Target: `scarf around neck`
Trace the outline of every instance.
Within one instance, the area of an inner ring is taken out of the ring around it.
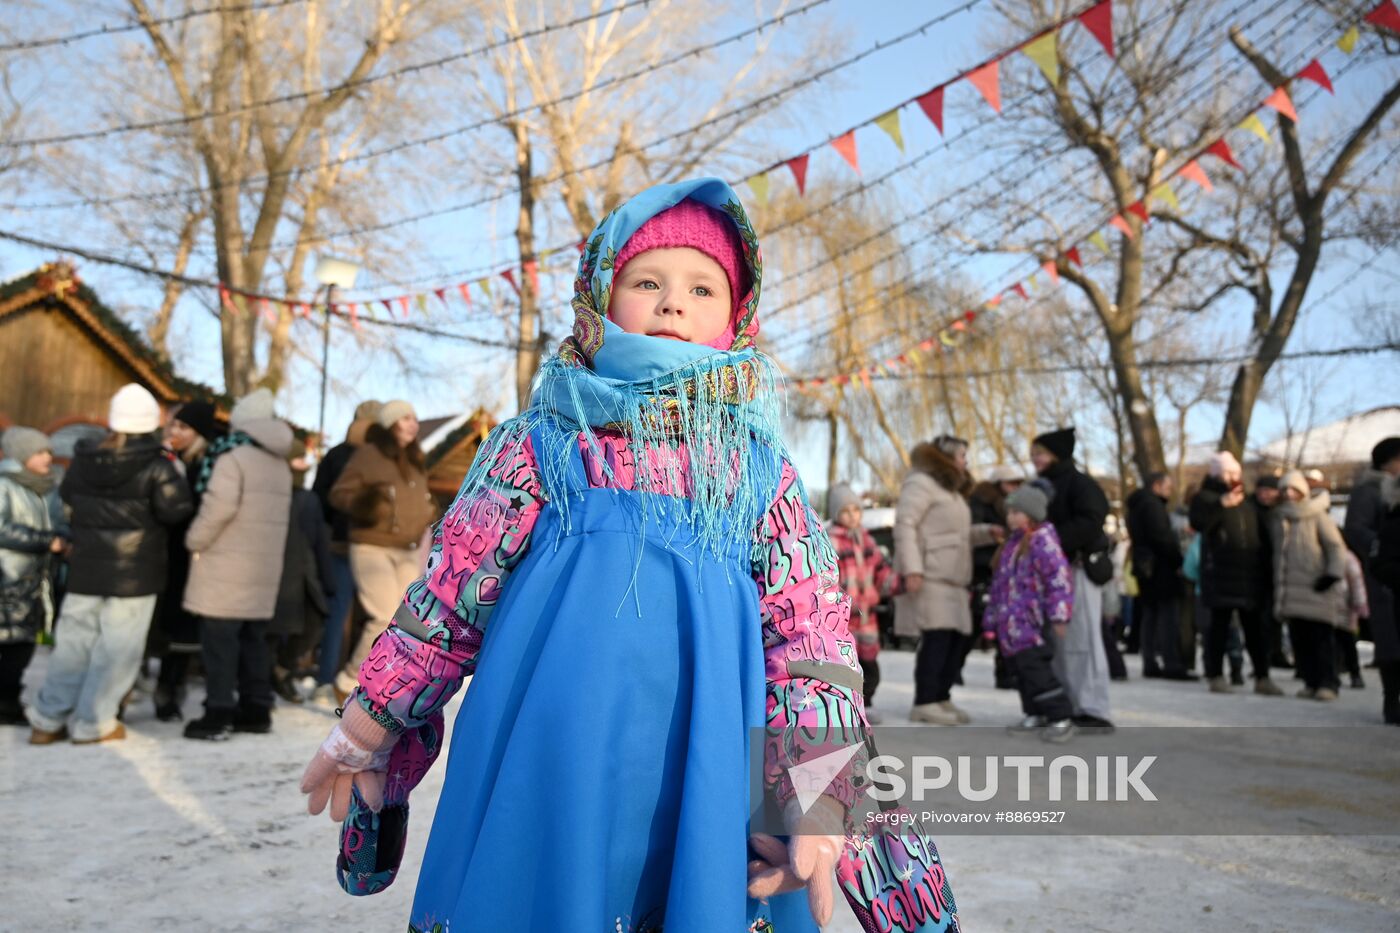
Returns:
[[[680,482],[678,458],[665,458],[670,474],[659,481],[638,470],[642,514],[679,518],[703,550],[719,553],[741,539],[758,545],[762,518],[777,492],[783,460],[789,458],[780,436],[781,380],[774,362],[753,348],[763,264],[755,235],[739,200],[727,183],[717,179],[702,179],[650,188],[607,215],[588,239],[581,255],[572,304],[576,316],[572,332],[536,375],[529,408],[497,428],[482,447],[458,495],[468,495],[484,486],[488,471],[505,452],[517,447],[542,425],[553,429],[539,433],[536,454],[544,495],[561,513],[561,533],[569,527],[568,468],[580,437],[610,479],[615,479],[597,438],[600,433],[622,434],[638,463],[646,462],[646,451],[686,446],[689,453],[688,485]],[[752,288],[739,305],[734,323],[735,341],[728,350],[626,332],[607,318],[615,257],[630,237],[647,219],[687,198],[718,208],[734,221],[739,232]],[[693,490],[691,499],[645,494],[687,485]]]

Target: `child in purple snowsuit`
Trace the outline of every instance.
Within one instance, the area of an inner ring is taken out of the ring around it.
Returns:
[[[1047,625],[1058,635],[1069,622],[1073,603],[1073,576],[1053,525],[1046,523],[1048,496],[1034,485],[1026,485],[1009,494],[1006,501],[1008,524],[1011,534],[996,556],[984,625],[995,634],[1002,652],[1017,678],[1025,717],[1012,731],[1041,731],[1044,739],[1062,742],[1073,733],[1071,700],[1053,670],[1054,644]]]

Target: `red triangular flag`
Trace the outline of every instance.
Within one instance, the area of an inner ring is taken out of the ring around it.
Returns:
[[[832,146],[851,166],[859,174],[860,173],[854,131],[849,131],[841,136],[831,141]]]
[[[273,311],[271,305],[271,301],[265,297],[259,297],[259,306],[262,317],[269,323],[276,323],[277,317]]]
[[[1119,230],[1130,239],[1135,239],[1130,227],[1121,215],[1115,215],[1109,222],[1109,224]]]
[[[1027,292],[1022,283],[1019,282],[1013,285],[1011,290],[1015,292],[1023,299],[1028,298]]]
[[[1102,45],[1109,57],[1115,57],[1112,23],[1112,13],[1110,0],[1103,1],[1081,14],[1078,18],[1080,22]]]
[[[1003,299],[1003,295],[999,294],[988,299],[985,303],[987,307],[994,308],[1000,304]]]
[[[522,268],[531,286],[533,294],[539,296],[538,261],[533,259],[522,262]]]
[[[580,240],[575,244],[576,252],[582,253],[586,247],[586,240]]]
[[[392,319],[394,312],[391,300],[387,299],[383,299],[381,302],[385,309],[387,315]],[[372,308],[370,307],[370,303],[366,302],[367,309],[371,311],[371,316],[373,316]]]
[[[1310,80],[1322,87],[1330,93],[1335,94],[1333,86],[1324,68],[1317,59],[1313,59],[1306,67],[1297,73],[1296,78]]]
[[[434,290],[434,294],[444,306],[447,306],[446,291],[446,287],[440,288]]]
[[[232,301],[229,289],[221,283],[218,290],[222,304],[233,314],[237,314],[237,309]]]
[[[1393,0],[1385,0],[1379,6],[1364,17],[1363,21],[1400,34],[1400,11]]]
[[[1059,285],[1059,274],[1056,263],[1053,259],[1042,264],[1042,268],[1047,274],[1053,284]]]
[[[458,290],[467,306],[470,307],[472,304],[468,283],[460,283],[458,286]]]
[[[977,311],[974,309],[969,309],[964,312],[964,319],[969,322],[974,321],[977,316]]]
[[[513,270],[508,269],[501,271],[500,276],[508,282],[518,296],[520,293],[520,289],[515,278]]]
[[[1066,260],[1082,268],[1083,264],[1080,252],[1077,247],[1072,247],[1065,251]]]
[[[1197,161],[1193,159],[1179,169],[1177,175],[1192,181],[1208,192],[1213,191],[1213,186],[1206,174]]]
[[[1149,220],[1149,213],[1143,201],[1140,200],[1128,206],[1127,210],[1131,213],[1137,216],[1146,224]]]
[[[965,76],[968,81],[973,84],[996,112],[1000,113],[1001,105],[999,87],[999,60],[995,60],[969,72]]]
[[[805,184],[809,157],[808,153],[800,156],[792,158],[786,162],[787,167],[790,169],[795,179],[800,196],[805,194]]]
[[[1283,87],[1278,87],[1263,103],[1297,123],[1296,111],[1291,100]]]
[[[352,302],[348,304],[348,312],[351,323],[354,330],[358,331],[360,328],[358,316],[358,307],[357,303]]]
[[[403,317],[406,318],[409,316],[409,307],[410,297],[405,295],[406,296],[399,296],[398,301],[401,307]]]
[[[943,131],[943,112],[944,86],[938,86],[915,100],[923,111],[933,123],[941,135]]]
[[[1216,156],[1229,165],[1242,170],[1242,166],[1236,161],[1230,148],[1227,142],[1222,138],[1205,149],[1205,152]]]

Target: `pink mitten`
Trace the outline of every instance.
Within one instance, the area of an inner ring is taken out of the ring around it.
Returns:
[[[385,779],[390,752],[399,737],[378,723],[353,698],[346,704],[340,722],[336,724],[305,770],[299,787],[308,797],[308,813],[318,815],[330,802],[330,819],[342,822],[348,813],[352,784],[373,812],[378,812],[383,804]]]
[[[787,845],[773,836],[757,833],[750,837],[750,843],[761,858],[749,862],[749,896],[763,901],[774,895],[806,888],[809,908],[815,921],[822,926],[830,921],[834,903],[833,871],[844,843],[844,809],[838,800],[823,795],[804,813],[796,799],[789,801],[784,812],[784,821],[790,835]]]

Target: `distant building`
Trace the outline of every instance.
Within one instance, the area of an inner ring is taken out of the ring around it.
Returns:
[[[109,399],[123,384],[142,384],[166,408],[191,399],[209,400],[227,412],[230,400],[208,387],[183,378],[113,311],[104,305],[90,288],[81,282],[71,264],[59,262],[45,265],[25,276],[0,284],[0,429],[18,423],[38,428],[53,437],[56,456],[67,460],[78,438],[105,433]]]
[[[483,409],[479,408],[469,414],[426,419],[420,422],[420,445],[424,450],[429,481],[429,488],[441,507],[445,510],[457,493],[476,456],[481,443],[496,425],[495,419]]]
[[[1400,436],[1400,404],[1376,408],[1318,427],[1286,436],[1262,447],[1259,452],[1261,462],[1281,468],[1321,469],[1334,483],[1349,485],[1354,474],[1362,467],[1369,467],[1371,450],[1382,439],[1389,436]]]

